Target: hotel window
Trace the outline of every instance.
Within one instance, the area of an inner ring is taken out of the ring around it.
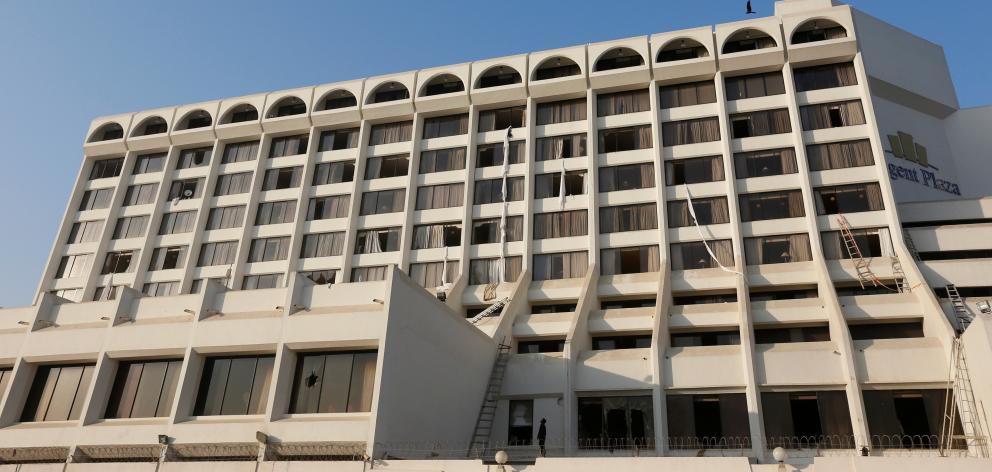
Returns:
[[[303,166],[290,167],[273,169],[267,170],[265,174],[262,189],[263,191],[283,189],[299,187],[302,179]]]
[[[133,271],[137,263],[139,252],[138,250],[125,250],[123,251],[115,251],[107,253],[101,271],[101,275],[120,273],[129,273]]]
[[[653,203],[600,207],[599,234],[605,234],[632,231],[637,231],[657,229],[658,225],[657,216],[657,203]]]
[[[168,125],[163,119],[159,118],[153,118],[148,120],[142,131],[140,135],[143,136],[148,136],[152,135],[165,133],[168,129]]]
[[[850,101],[835,102],[804,106],[800,107],[800,115],[804,131],[859,125],[866,124],[864,112],[860,100],[848,100]]]
[[[476,168],[499,166],[503,165],[504,150],[503,149],[503,143],[495,143],[491,144],[480,144],[477,149],[477,159]],[[525,141],[521,140],[517,141],[510,141],[509,158],[509,164],[516,164],[524,162],[525,150]]]
[[[127,188],[122,206],[126,206],[150,204],[154,202],[158,188],[158,183],[151,183],[145,184],[132,185]],[[110,199],[108,193],[108,205]]]
[[[148,215],[123,217],[117,219],[112,236],[113,240],[139,237],[144,236],[149,219]]]
[[[723,181],[725,177],[723,161],[722,156],[709,156],[705,157],[673,160],[665,161],[666,186],[679,185]]]
[[[585,97],[576,99],[537,104],[537,125],[544,125],[571,122],[585,120],[587,115],[587,106]]]
[[[790,300],[815,298],[819,298],[818,289],[814,288],[810,289],[797,288],[789,289],[787,285],[785,290],[773,288],[769,290],[753,290],[749,291],[749,298],[751,302],[756,302],[780,300]]]
[[[465,88],[461,79],[450,74],[441,74],[431,79],[425,86],[421,96],[431,96],[451,93],[464,92]]]
[[[603,249],[600,254],[602,263],[601,274],[605,276],[651,272],[658,272],[660,268],[659,250],[657,245],[650,245],[646,246],[639,246]]]
[[[204,243],[201,248],[197,266],[199,267],[223,265],[229,265],[234,263],[238,247],[238,241],[223,241],[217,242]]]
[[[526,106],[511,107],[499,109],[479,111],[479,119],[478,132],[498,131],[502,131],[508,128],[519,128],[525,126],[526,118]]]
[[[790,343],[830,341],[829,327],[825,324],[813,326],[791,327],[781,324],[776,324],[769,326],[755,327],[754,331],[756,344]]]
[[[290,236],[284,236],[282,237],[259,238],[252,240],[248,256],[248,263],[276,261],[287,260],[290,247]]]
[[[657,302],[656,298],[641,298],[638,299],[603,300],[600,305],[602,310],[624,309],[628,309],[656,307]]]
[[[775,71],[767,73],[727,78],[725,81],[727,101],[776,95],[780,95],[785,93],[783,75],[781,71]]]
[[[874,165],[873,153],[869,139],[822,144],[806,145],[806,152],[811,171],[816,171],[845,168],[868,166]]]
[[[423,139],[429,139],[468,134],[468,114],[459,114],[457,115],[444,116],[424,119]]]
[[[106,159],[94,161],[89,176],[89,180],[93,180],[105,178],[110,178],[119,176],[121,172],[124,160],[124,157],[118,158]]]
[[[200,147],[202,148],[185,149],[180,152],[176,169],[184,169],[204,166],[208,164],[212,155],[212,147]]]
[[[390,156],[371,157],[367,159],[365,171],[365,179],[370,180],[408,175],[409,161],[409,155],[394,155]]]
[[[797,92],[804,92],[808,91],[856,85],[858,84],[857,75],[852,61],[847,63],[835,64],[794,69],[794,79]]]
[[[577,307],[577,303],[556,303],[552,304],[546,304],[532,305],[530,314],[542,314],[565,313],[574,313]]]
[[[454,282],[457,277],[459,272],[459,261],[455,260],[446,262],[441,261],[437,262],[415,263],[411,263],[409,271],[409,277],[422,287],[427,288],[433,288],[442,286],[445,284]],[[447,268],[445,270],[445,264],[447,264]]]
[[[345,232],[333,232],[309,234],[305,234],[301,247],[300,254],[300,258],[308,258],[338,256],[342,255],[345,242]]]
[[[244,221],[245,205],[238,205],[236,206],[220,207],[211,209],[208,218],[206,225],[206,230],[214,230],[241,227]]]
[[[160,247],[153,250],[148,269],[150,271],[175,269],[184,267],[188,246],[173,246],[171,247]]]
[[[653,418],[652,396],[615,396],[578,398],[578,443],[580,448],[599,449],[603,448],[620,449],[649,449],[653,447],[655,434]]]
[[[113,194],[113,188],[103,188],[105,189],[88,190],[83,193],[78,210],[83,211],[108,208],[110,204]],[[153,188],[157,188],[157,184],[147,184]],[[132,187],[128,187],[128,195],[130,195]],[[123,206],[127,206],[127,197]]]
[[[466,161],[466,148],[462,147],[425,151],[422,152],[419,164],[419,173],[424,174],[465,169]]]
[[[796,438],[808,438],[820,448],[836,448],[853,449],[855,445],[851,420],[845,390],[836,391],[776,392],[760,392],[767,447],[783,447],[794,448]]]
[[[295,155],[306,154],[308,143],[308,135],[302,134],[300,135],[288,136],[273,138],[270,148],[269,158],[275,158]]]
[[[351,282],[358,282],[381,281],[386,279],[388,267],[384,265],[382,266],[376,266],[356,267],[352,269]]]
[[[472,233],[472,244],[483,244],[496,243],[500,242],[500,218],[490,218],[488,219],[477,219],[473,220]],[[519,241],[523,241],[523,216],[507,216],[506,221],[505,240],[508,242]]]
[[[670,249],[672,264],[672,270],[686,270],[716,268],[720,265],[710,256],[703,241],[691,242],[671,244]],[[732,244],[730,240],[711,240],[706,242],[723,267],[734,267],[734,262]]]
[[[698,292],[691,292],[687,294],[673,296],[673,305],[692,305],[705,304],[728,303],[737,303],[737,296],[736,291],[728,293],[718,293],[697,295]]]
[[[521,75],[511,68],[507,70],[502,66],[498,66],[483,73],[479,80],[479,84],[477,88],[486,88],[517,84],[522,82]]]
[[[193,416],[236,415],[254,415],[264,413],[271,381],[275,356],[269,355],[222,357],[209,357],[204,360],[203,371],[193,411]]]
[[[488,258],[486,259],[474,259],[470,261],[470,285],[482,285],[503,282],[500,279],[501,267],[499,258]],[[507,256],[504,260],[505,279],[508,281],[516,281],[520,274],[522,269],[522,256]]]
[[[123,361],[119,363],[104,416],[106,419],[166,417],[170,416],[174,397],[181,371],[182,359],[173,360]]]
[[[852,339],[854,340],[900,339],[909,338],[920,338],[924,337],[924,333],[922,320],[918,320],[909,322],[878,322],[872,323],[850,324],[849,329]]]
[[[502,187],[503,183],[503,179],[499,178],[495,179],[479,180],[475,182],[474,197],[474,205],[503,202]],[[506,179],[507,195],[506,201],[523,201],[525,192],[524,177],[509,177]]]
[[[936,449],[942,445],[938,439],[944,427],[944,414],[947,390],[943,388],[936,389],[890,390],[863,390],[864,407],[869,431],[872,435],[871,446],[879,448]],[[953,437],[959,437],[963,432],[959,415],[954,416]],[[965,440],[955,439],[951,448],[966,448]]]
[[[348,129],[328,130],[321,133],[319,138],[318,151],[319,152],[357,148],[359,141],[359,128],[350,128]]]
[[[741,333],[737,329],[730,331],[701,331],[682,333],[672,333],[672,347],[720,346],[735,346],[741,344]]]
[[[79,420],[95,368],[93,364],[76,364],[72,365],[38,365],[20,418],[21,422],[66,421]]]
[[[240,123],[248,121],[258,121],[258,111],[254,106],[246,104],[238,106],[231,110],[229,123]]]
[[[464,201],[464,183],[456,183],[419,187],[417,191],[415,210],[421,210],[447,208],[462,206]]]
[[[188,179],[173,181],[170,187],[167,197],[168,200],[177,200],[201,198],[204,178],[195,178],[193,179]]]
[[[858,184],[815,188],[814,192],[816,196],[815,200],[818,215],[850,213],[885,210],[881,191],[878,183],[867,183],[865,184]]]
[[[630,127],[607,129],[599,131],[599,153],[605,153],[618,152],[652,148],[651,126],[647,125]]]
[[[71,229],[66,244],[72,244],[85,243],[99,241],[103,227],[103,220],[94,220],[92,221],[83,221],[74,223]]]
[[[553,173],[537,174],[535,177],[535,199],[560,197],[562,183],[561,172],[551,172]],[[581,195],[585,194],[586,170],[578,170],[576,171],[566,171],[564,180],[565,192],[565,196],[576,195]]]
[[[811,25],[807,24],[802,25],[792,36],[792,44],[796,45],[805,43],[829,40],[847,38],[847,32],[845,28],[829,20],[823,20],[828,25],[818,26],[816,21],[813,21]]]
[[[539,138],[536,140],[536,161],[543,161],[568,158],[585,156],[587,154],[586,145],[587,137],[585,133]],[[649,136],[647,146],[650,147],[650,138]]]
[[[252,176],[253,172],[244,172],[240,173],[219,175],[215,187],[214,196],[221,196],[247,193],[251,191]]]
[[[406,193],[405,189],[396,189],[374,192],[367,192],[363,193],[361,202],[360,215],[384,214],[404,211]]]
[[[347,217],[349,212],[350,195],[339,195],[333,196],[311,198],[309,202],[306,220],[309,221]]]
[[[222,157],[222,164],[251,161],[256,159],[258,155],[259,141],[250,141],[234,143],[230,143],[226,145]]]
[[[758,50],[768,48],[773,48],[777,46],[776,41],[765,33],[752,29],[746,29],[731,36],[723,46],[721,54],[729,54],[741,52]]]
[[[583,236],[588,234],[588,211],[584,210],[580,210],[546,213],[539,213],[534,215],[534,220],[533,239],[547,239],[564,237]]]
[[[581,74],[581,68],[574,62],[566,58],[561,57],[557,57],[554,64],[549,60],[541,64],[535,72],[534,80],[537,81],[567,77]]]
[[[783,148],[770,150],[740,153],[734,154],[736,179],[790,174],[798,173],[798,171],[794,148]]]
[[[331,269],[333,270],[322,270],[304,271],[298,272],[300,275],[309,279],[318,285],[326,285],[335,283],[338,277],[338,270]]]
[[[667,109],[694,105],[716,103],[715,83],[711,80],[697,82],[680,84],[659,87],[659,92],[662,109]]]
[[[563,352],[565,341],[564,339],[531,339],[518,341],[517,346],[517,354],[527,354],[550,353]],[[529,442],[531,436],[527,434],[526,438]]]
[[[751,439],[747,401],[745,393],[727,393],[723,394],[690,394],[666,395],[668,417],[668,448],[673,449],[725,448],[738,449],[750,449]]]
[[[401,227],[391,227],[387,228],[371,229],[357,231],[355,249],[354,254],[369,254],[376,253],[391,252],[400,250]]]
[[[259,203],[254,224],[257,226],[272,224],[292,223],[295,219],[296,207],[296,200],[288,200],[284,201],[266,202]]]
[[[803,205],[802,194],[800,190],[781,191],[747,194],[740,195],[740,209],[742,222],[747,222],[775,219],[805,217],[805,210]]]
[[[242,278],[242,290],[269,289],[282,287],[283,283],[283,273],[273,273],[271,274],[265,274],[247,275]]]
[[[214,277],[212,278],[200,278],[192,280],[190,287],[189,294],[195,294],[200,293],[201,289],[205,286],[211,281],[214,281],[224,287],[230,288],[230,279],[227,277]]]
[[[355,161],[350,160],[348,161],[341,161],[325,163],[321,163],[316,166],[312,182],[313,186],[347,182],[353,181],[355,169]]]
[[[569,279],[570,278],[581,278],[585,276],[588,268],[588,251],[576,251],[572,252],[541,254],[536,254],[533,256],[534,272],[534,281]]]
[[[625,335],[603,336],[597,336],[592,338],[592,350],[607,350],[630,349],[641,349],[650,348],[652,335],[648,334],[642,335]]]
[[[812,258],[808,234],[800,234],[754,237],[744,239],[746,261],[747,265],[756,265],[811,261]]]
[[[411,249],[426,249],[448,247],[456,247],[461,245],[462,228],[460,223],[442,223],[414,226],[414,231],[412,245]]]
[[[867,258],[878,257],[890,257],[894,256],[889,230],[886,226],[882,228],[862,228],[850,230],[856,244],[863,257]],[[825,260],[851,259],[841,235],[840,231],[825,231],[820,233]]]
[[[92,254],[80,254],[76,255],[62,256],[54,277],[56,279],[77,277],[85,275],[88,270]]]
[[[412,137],[412,121],[406,121],[404,122],[399,122],[374,125],[371,128],[369,146],[410,141]]]
[[[669,146],[699,143],[706,142],[719,141],[721,137],[718,118],[716,117],[703,118],[678,121],[666,122],[662,124],[662,137],[664,145]]]
[[[142,292],[145,296],[151,297],[162,296],[171,296],[179,294],[180,290],[180,281],[169,281],[167,282],[158,282],[146,283],[143,285]]]
[[[674,200],[668,202],[668,228],[675,228],[692,226],[697,223],[703,225],[729,223],[729,211],[726,197],[710,197],[692,199],[693,210],[697,219],[694,223],[688,200]]]
[[[620,191],[647,188],[653,188],[655,185],[655,178],[654,165],[651,163],[642,163],[640,164],[634,164],[599,168],[599,192]]]
[[[278,107],[273,112],[271,109],[267,117],[268,118],[282,117],[302,114],[306,113],[306,104],[301,100],[295,97],[289,97],[278,102]]]
[[[628,91],[597,95],[597,116],[602,117],[623,114],[643,112],[651,109],[650,104],[649,91],[646,89],[638,90]]]
[[[133,175],[159,172],[163,170],[166,156],[166,153],[156,153],[154,154],[138,155],[132,173]]]
[[[302,352],[298,354],[289,409],[290,414],[365,412],[371,411],[377,360],[377,351],[356,351],[354,352]]]
[[[787,109],[776,109],[736,114],[730,115],[730,120],[732,135],[733,139],[788,133],[792,131]]]
[[[332,110],[357,106],[357,100],[353,94],[343,90],[337,90],[327,95],[327,97],[324,101],[324,107],[322,111]]]
[[[194,210],[189,211],[171,212],[163,214],[158,233],[160,235],[187,233],[191,232],[195,229],[196,217],[197,212]]]

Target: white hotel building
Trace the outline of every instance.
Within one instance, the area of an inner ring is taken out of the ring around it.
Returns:
[[[992,402],[992,318],[985,297],[992,298],[992,203],[983,160],[992,146],[992,107],[960,109],[941,47],[845,5],[827,0],[782,0],[769,17],[302,88],[104,117],[93,120],[83,148],[83,162],[32,306],[0,309],[0,471],[85,470],[486,470],[495,450],[506,450],[514,470],[777,470],[775,447],[784,448],[786,466],[821,471],[888,470],[991,470],[984,401]],[[546,458],[537,458],[541,418],[546,419]]]

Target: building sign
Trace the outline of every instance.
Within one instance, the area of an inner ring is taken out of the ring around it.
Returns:
[[[955,195],[961,195],[959,186],[955,183],[939,178],[937,174],[938,168],[930,164],[928,160],[927,149],[919,143],[915,143],[912,135],[900,131],[895,135],[886,135],[891,149],[886,151],[897,157],[915,165],[906,167],[889,162],[887,164],[889,175],[892,180],[904,180]]]

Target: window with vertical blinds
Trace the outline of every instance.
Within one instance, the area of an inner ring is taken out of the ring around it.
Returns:
[[[405,121],[403,122],[398,122],[373,125],[370,132],[369,143],[370,146],[400,142],[406,142],[412,139],[412,121]]]
[[[670,160],[665,161],[665,174],[667,186],[721,181],[725,179],[724,165],[722,156],[707,156],[704,157]]]
[[[363,193],[360,207],[360,215],[384,214],[404,211],[406,193],[405,189],[395,189],[373,192],[367,192]]]
[[[322,152],[347,149],[358,148],[359,128],[350,128],[345,129],[329,130],[321,132],[318,145],[318,152]]]
[[[307,221],[347,217],[349,212],[350,195],[338,195],[331,196],[311,198],[308,205],[307,216]]]
[[[672,270],[684,270],[714,268],[719,267],[718,263],[712,258],[706,248],[707,243],[723,267],[734,267],[734,261],[732,243],[728,238],[724,240],[710,240],[705,243],[701,241],[695,242],[676,243],[670,245],[670,250]]]
[[[280,288],[283,284],[283,273],[273,273],[271,274],[259,274],[245,275],[242,280],[242,290],[268,289],[273,288]]]
[[[533,239],[546,239],[577,236],[583,236],[588,234],[588,214],[587,210],[575,210],[569,211],[546,213],[539,213],[534,215],[534,220]]]
[[[220,241],[216,242],[204,243],[201,248],[197,266],[199,267],[234,264],[238,247],[238,241]]]
[[[161,235],[187,233],[191,232],[195,229],[196,217],[197,213],[194,209],[189,211],[171,212],[163,214],[158,234]]]
[[[773,72],[735,77],[725,78],[726,92],[726,97],[728,101],[743,99],[785,94],[785,89],[782,71],[775,71]]]
[[[500,242],[500,218],[488,218],[486,219],[477,219],[473,220],[472,233],[472,244],[483,244],[496,243]],[[523,241],[523,216],[507,216],[506,221],[505,240],[508,242],[519,241]]]
[[[206,228],[208,230],[226,229],[240,227],[243,225],[246,205],[234,205],[236,206],[219,207],[211,209],[208,218]]]
[[[830,143],[807,145],[806,152],[810,170],[817,171],[874,165],[872,148],[869,139]]]
[[[597,116],[601,117],[647,111],[651,110],[650,103],[649,92],[646,88],[641,90],[637,90],[603,94],[597,95]]]
[[[337,351],[333,352],[301,352],[298,356],[290,400],[289,413],[296,414],[366,412],[371,411],[377,359],[377,351]]]
[[[220,196],[246,193],[251,191],[251,187],[253,172],[243,172],[241,173],[219,175],[215,185],[214,196]]]
[[[419,173],[424,174],[465,169],[466,163],[466,148],[464,147],[422,151],[419,165]]]
[[[489,110],[479,111],[479,117],[478,132],[502,131],[508,128],[519,128],[525,126],[526,120],[526,106],[513,107]]]
[[[259,144],[259,140],[234,143],[228,143],[225,147],[221,163],[224,164],[255,160],[258,156]]]
[[[345,242],[345,232],[341,231],[339,232],[333,232],[306,234],[301,245],[300,258],[308,258],[338,256],[342,255]]]
[[[116,374],[104,416],[108,419],[119,418],[139,418],[166,417],[170,415],[183,361],[182,359],[167,359],[165,360],[147,360],[123,361],[118,365]]]
[[[544,125],[585,120],[587,113],[587,105],[585,97],[576,99],[537,104],[537,125]]]
[[[78,207],[78,211],[85,211],[99,209],[104,209],[109,207],[113,193],[113,188],[104,188],[102,189],[88,190],[83,193]],[[127,207],[127,197],[122,205]],[[156,188],[158,184],[147,184]],[[128,194],[131,194],[131,187],[128,187]]]
[[[275,224],[291,223],[295,220],[296,206],[296,200],[287,200],[285,201],[265,202],[259,203],[256,214],[255,223],[256,226]]]
[[[303,170],[303,166],[297,166],[274,169],[270,169],[265,172],[262,189],[263,191],[293,188],[299,187],[301,183]]]
[[[143,205],[153,203],[158,190],[158,183],[150,183],[146,184],[131,185],[127,188],[122,206]],[[109,204],[111,194],[107,193],[107,203]]]
[[[734,114],[730,116],[730,124],[733,139],[788,133],[792,131],[788,110],[782,109],[766,110]]]
[[[715,83],[711,80],[704,81],[664,86],[659,88],[659,94],[662,108],[667,109],[694,105],[716,103]]]
[[[588,268],[588,251],[576,251],[574,252],[553,253],[545,254],[535,254],[533,257],[533,265],[534,281],[555,280],[574,278],[580,278],[585,276]]]
[[[258,238],[251,241],[247,262],[252,263],[286,260],[288,258],[290,246],[290,236],[283,236],[281,237]]]
[[[642,149],[647,149],[652,147],[651,125],[643,125],[630,127],[599,130],[599,153],[605,153],[618,152]]]
[[[264,413],[272,380],[274,355],[253,355],[251,356],[223,357],[209,357],[204,360],[200,382],[193,410],[193,416],[234,415],[254,415]]]
[[[851,213],[884,210],[884,204],[880,186],[876,183],[858,184],[824,187],[814,189],[817,214],[821,215],[847,213]]]
[[[709,197],[707,198],[693,198],[692,203],[696,218],[696,223],[702,225],[730,223],[727,197]],[[693,226],[694,222],[690,212],[688,200],[673,200],[668,202],[668,228],[673,228]]]
[[[657,210],[657,203],[649,203],[600,207],[599,230],[600,234],[657,229],[658,225]]]
[[[557,197],[561,196],[562,186],[561,172],[552,172],[554,173],[537,174],[534,181],[535,193],[535,199]],[[586,170],[580,170],[576,171],[566,171],[564,181],[565,196],[585,194],[586,174]]]
[[[166,157],[166,153],[156,153],[137,156],[135,164],[132,173],[134,175],[146,173],[153,173],[163,171]]]
[[[365,173],[365,179],[370,180],[408,175],[409,167],[409,155],[405,154],[401,155],[383,156],[369,157],[366,162]]]
[[[355,254],[369,254],[398,251],[400,250],[401,227],[389,227],[383,228],[360,230],[356,232]]]
[[[789,174],[793,174],[798,172],[794,148],[783,148],[734,154],[735,172],[737,179]]]
[[[424,119],[423,139],[428,139],[452,136],[467,134],[468,130],[468,114],[453,115],[429,118]]]
[[[419,187],[417,191],[415,210],[421,210],[445,208],[458,207],[463,205],[464,199],[464,183],[456,183]]]
[[[847,63],[833,64],[795,69],[793,72],[796,91],[799,92],[856,85],[858,84],[857,75],[852,61]]]
[[[462,228],[460,223],[454,222],[449,223],[440,223],[414,226],[414,231],[411,249],[426,249],[448,247],[456,247],[461,245]]]
[[[20,416],[20,422],[35,422],[79,420],[94,373],[95,368],[94,364],[71,364],[67,365],[38,365]]]
[[[147,215],[140,215],[142,216],[122,217],[117,219],[112,236],[113,240],[133,238],[144,236],[150,217]]]
[[[504,156],[503,143],[492,143],[490,144],[480,144],[477,148],[477,157],[476,168],[482,168],[502,165]],[[517,164],[525,162],[525,141],[521,140],[510,141],[509,158],[509,164]]]
[[[678,121],[666,122],[662,124],[662,137],[664,145],[669,146],[699,143],[706,142],[718,141],[721,139],[718,117],[702,118]]]
[[[177,269],[184,266],[185,261],[189,246],[172,246],[170,247],[163,247],[155,248],[152,253],[148,268],[149,271]]]
[[[606,276],[660,271],[660,257],[658,245],[628,247],[601,249],[601,275]]]
[[[177,162],[176,169],[182,169],[200,167],[208,165],[214,148],[208,146],[199,148],[185,149],[180,152]]]
[[[811,261],[812,259],[808,233],[754,237],[744,239],[744,244],[746,263],[750,265],[773,264],[795,262]]]
[[[780,191],[744,194],[739,197],[740,203],[741,221],[746,222],[774,219],[804,217],[805,213],[801,190],[789,190],[787,191]]]
[[[356,267],[352,269],[351,282],[358,282],[381,281],[386,279],[388,266],[372,266]]]
[[[320,163],[316,166],[312,181],[312,185],[316,186],[330,184],[354,181],[355,163],[352,159],[347,161],[340,161]]]
[[[453,283],[459,275],[459,260],[450,260],[446,263],[443,261],[434,262],[410,263],[409,275],[412,280],[422,287],[430,289],[442,286],[448,283]]]
[[[474,198],[474,204],[478,205],[480,204],[499,203],[503,201],[502,186],[502,179],[487,179],[475,181]],[[523,201],[525,194],[524,177],[508,177],[506,182],[507,192],[506,201]]]
[[[92,221],[83,221],[74,223],[66,242],[68,244],[74,244],[92,242],[98,241],[100,237],[103,227],[103,220],[94,220]]]
[[[309,136],[305,134],[288,136],[273,138],[270,147],[269,158],[275,158],[295,155],[306,154],[307,150]]]
[[[864,125],[866,121],[861,101],[856,99],[845,101],[802,106],[799,111],[804,131],[859,125]]]
[[[469,285],[479,285],[502,282],[499,277],[500,271],[500,258],[486,258],[484,259],[474,259],[470,261]],[[505,263],[504,267],[506,281],[516,281],[522,270],[522,256],[508,256],[504,258]]]
[[[536,161],[543,161],[585,156],[587,153],[586,147],[587,137],[585,133],[539,138],[536,141]]]

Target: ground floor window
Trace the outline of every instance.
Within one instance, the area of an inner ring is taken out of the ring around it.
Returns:
[[[533,400],[511,400],[509,403],[509,410],[508,445],[531,445],[534,436],[533,415]]]
[[[653,410],[651,395],[639,396],[589,397],[578,399],[578,413],[579,447],[593,449],[653,448],[654,442]]]
[[[742,393],[723,394],[677,395],[667,395],[667,409],[669,436],[669,446],[673,449],[699,449],[703,448],[726,449],[740,449],[749,448],[751,444],[746,396]]]

